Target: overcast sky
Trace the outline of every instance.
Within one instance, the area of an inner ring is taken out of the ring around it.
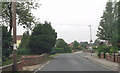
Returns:
[[[56,31],[58,35],[58,38],[62,38],[67,42],[69,43],[74,41],[75,40],[79,41],[77,42],[84,41],[89,41],[90,39],[90,29],[88,25],[92,25],[92,36],[94,41],[97,37],[96,36],[98,26],[100,21],[100,17],[101,17],[103,13],[103,9],[104,11],[105,9],[106,2],[109,0],[40,0],[39,3],[43,4],[36,10],[31,11],[33,12],[34,16],[36,16],[36,18],[40,18],[40,22],[49,21],[52,23],[52,26]],[[23,29],[19,27],[17,33],[19,35],[21,35],[24,31]]]

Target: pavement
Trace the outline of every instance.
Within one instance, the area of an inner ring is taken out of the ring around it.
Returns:
[[[114,71],[118,71],[118,63],[108,61],[104,59],[100,59],[94,56],[97,54],[93,53],[93,56],[90,55],[90,53],[83,53],[88,55],[84,56],[84,58],[85,58],[96,64],[97,64],[110,69]]]
[[[106,67],[104,67],[95,63],[91,62],[92,61],[87,59],[84,57],[89,55],[88,54],[81,52],[74,52],[76,53],[63,54],[56,56],[55,59],[52,60],[41,68],[36,71],[36,73],[40,73],[40,71],[114,71]]]

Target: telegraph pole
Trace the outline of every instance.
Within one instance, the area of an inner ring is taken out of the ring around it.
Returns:
[[[12,18],[13,30],[13,71],[17,71],[17,58],[16,55],[17,57],[17,52],[16,39],[16,2],[12,2]]]

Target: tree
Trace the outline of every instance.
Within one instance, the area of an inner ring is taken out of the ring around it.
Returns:
[[[72,51],[66,42],[62,39],[58,39],[56,43],[56,48],[63,48],[64,49],[64,53],[71,53]]]
[[[109,42],[110,43],[112,43],[112,45],[117,45],[118,43],[118,5],[116,1],[114,2],[111,1],[107,2],[106,6],[106,10],[104,12],[102,17],[100,18],[102,18],[100,23],[100,27],[99,25],[97,33],[98,39],[100,39],[105,40]]]
[[[28,31],[24,32],[26,33],[23,33],[22,39],[20,45],[19,44],[19,49],[23,48],[26,49],[27,49],[29,41],[29,38],[30,36]]]
[[[118,3],[118,27],[119,29],[120,27],[120,0]],[[118,41],[118,46],[120,49],[120,30],[118,29],[118,38],[119,36]]]
[[[73,43],[73,48],[75,49],[79,49],[79,44],[80,46],[79,42],[75,41]]]
[[[12,52],[12,44],[11,40],[12,42],[12,37],[10,33],[8,31],[7,27],[3,25],[2,27],[1,25],[2,29],[2,60],[5,61],[7,57],[8,58]]]
[[[88,44],[88,42],[80,42],[80,46],[85,49],[87,49],[87,47],[86,47]]]
[[[28,29],[26,30],[32,29],[32,26],[35,22],[35,17],[32,15],[31,10],[32,9],[37,9],[35,8],[39,7],[38,3],[28,2],[17,2],[16,5],[16,13],[18,24],[23,26],[23,27]],[[9,26],[10,29],[9,30],[10,34],[12,31],[12,2],[2,2],[2,16],[1,14],[2,18],[2,22]]]
[[[36,24],[38,25],[34,28],[32,33],[30,37],[30,41],[28,45],[29,48],[32,54],[36,54],[49,53],[53,50],[52,49],[54,46],[56,42],[57,34],[53,28],[52,29],[51,23],[46,22],[43,24]]]
[[[0,61],[1,59],[2,61],[2,27],[0,25]],[[0,62],[0,66],[1,64],[1,60]]]
[[[100,40],[98,39],[96,39],[93,44],[94,46],[98,46],[100,44]]]

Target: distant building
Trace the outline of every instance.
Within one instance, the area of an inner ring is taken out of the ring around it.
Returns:
[[[87,44],[86,46],[87,50],[90,46],[90,44]]]
[[[18,48],[21,42],[22,36],[23,35],[17,35],[16,40],[17,44],[16,42],[17,46]]]
[[[73,47],[73,42],[67,45],[70,47]]]
[[[100,42],[108,46],[112,46],[112,44],[107,41],[103,40],[100,41]]]

